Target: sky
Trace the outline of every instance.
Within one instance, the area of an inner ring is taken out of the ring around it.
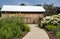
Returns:
[[[4,5],[21,5],[19,4],[24,3],[28,6],[30,6],[38,4],[46,4],[44,3],[48,4],[52,4],[52,2],[55,6],[59,6],[60,8],[60,0],[0,0],[0,7],[2,7]]]

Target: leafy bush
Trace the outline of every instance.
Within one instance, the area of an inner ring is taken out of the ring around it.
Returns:
[[[42,27],[41,26],[41,21],[39,19],[38,24],[38,26]]]
[[[50,31],[51,31],[56,27],[52,25],[48,25],[44,27],[46,28],[45,29],[49,30]]]
[[[25,31],[29,32],[30,28],[29,29],[28,25],[24,24],[25,26],[24,27],[24,31]]]
[[[57,15],[47,16],[43,18],[42,19],[40,23],[41,26],[49,31],[53,31],[52,32],[55,36],[60,37],[60,14]]]
[[[53,33],[55,36],[60,37],[60,26],[58,25],[53,31]]]
[[[23,18],[18,16],[19,17],[8,17],[0,19],[0,38],[3,39],[12,39],[14,37],[19,37],[22,33],[24,31],[29,31],[29,27],[25,24]],[[23,31],[23,29],[24,29],[24,30]]]
[[[57,31],[56,34],[57,37],[60,37],[60,31]]]
[[[56,26],[60,24],[60,15],[58,14],[59,15],[47,16],[43,18],[42,17],[41,23],[43,27],[43,25],[46,26],[47,24],[51,24]]]

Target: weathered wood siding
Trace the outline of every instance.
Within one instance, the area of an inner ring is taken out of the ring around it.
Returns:
[[[23,16],[26,23],[37,23],[37,22],[39,19],[39,17],[43,17],[43,13],[36,13],[38,12],[34,13],[30,12],[32,13],[21,13],[22,17]],[[9,17],[13,16],[17,16],[19,14],[13,13],[4,13],[3,12],[2,17],[9,16]]]

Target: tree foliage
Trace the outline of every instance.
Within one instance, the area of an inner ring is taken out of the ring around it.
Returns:
[[[37,4],[34,6],[42,6],[42,4]]]
[[[20,6],[25,6],[25,3],[21,3]]]
[[[44,7],[46,11],[45,12],[45,16],[49,16],[57,14],[56,13],[56,8],[52,5],[54,4],[44,4],[43,7]]]
[[[1,16],[1,11],[0,12],[0,18]],[[1,10],[1,7],[0,9]]]
[[[60,13],[60,7],[56,7],[57,11],[55,12]]]

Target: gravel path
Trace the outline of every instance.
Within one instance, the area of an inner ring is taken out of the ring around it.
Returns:
[[[48,35],[47,34],[44,30],[37,27],[37,24],[28,24],[30,28],[30,32],[24,37],[22,38],[25,39],[49,39]]]

